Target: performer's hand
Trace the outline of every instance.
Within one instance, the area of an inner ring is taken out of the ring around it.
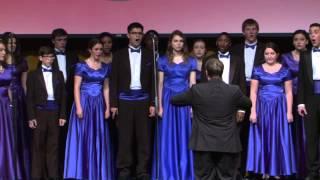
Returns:
[[[66,121],[65,119],[59,119],[59,126],[61,126],[61,127],[65,125]]]
[[[83,112],[81,106],[80,108],[76,108],[76,114],[79,119],[82,119],[83,117]]]
[[[35,129],[37,127],[37,123],[36,119],[32,119],[31,121],[30,119],[28,123],[30,128]]]
[[[307,113],[305,106],[298,106],[298,114],[303,117],[308,114]]]
[[[115,117],[118,113],[118,108],[114,107],[112,107],[111,110],[112,115],[112,119],[115,119]]]
[[[109,119],[110,115],[110,111],[107,109],[105,112],[105,118],[106,120]]]
[[[257,117],[255,112],[251,112],[250,117],[250,122],[252,123],[256,123],[257,121]]]
[[[158,114],[159,117],[162,117],[163,113],[163,108],[161,107],[159,107]]]
[[[150,106],[149,109],[149,117],[154,117],[155,115],[155,107],[154,106]]]
[[[292,113],[287,113],[287,117],[288,123],[292,123],[293,121],[293,117]]]
[[[245,112],[241,111],[237,111],[236,116],[236,121],[238,122],[242,122],[244,118],[245,114]]]

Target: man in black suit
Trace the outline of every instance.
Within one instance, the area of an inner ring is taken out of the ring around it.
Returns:
[[[39,58],[42,63],[36,70],[29,73],[27,80],[27,106],[29,123],[29,127],[33,129],[32,150],[32,178],[39,179],[57,179],[60,177],[59,170],[59,136],[60,126],[64,126],[66,122],[66,113],[65,109],[66,105],[66,98],[64,78],[62,72],[51,67],[55,57],[53,48],[47,47],[41,47],[39,51]]]
[[[252,73],[253,67],[264,63],[264,44],[258,40],[259,26],[258,22],[254,19],[249,18],[245,20],[242,24],[242,30],[244,38],[244,42],[234,46],[232,49],[233,54],[235,54],[241,58],[244,62],[246,82],[246,89],[247,89],[246,93],[249,98],[250,96],[250,84]],[[249,119],[250,111],[245,113],[244,121],[239,125],[240,129],[240,133],[243,150],[241,157],[241,163],[239,167],[243,175],[247,171],[245,170],[246,166],[247,150],[249,131]]]
[[[135,169],[135,173],[138,179],[149,179],[150,177],[149,173],[151,149],[151,122],[148,116],[154,116],[155,111],[154,104],[154,92],[153,57],[151,52],[141,47],[141,43],[143,34],[143,26],[139,23],[135,22],[130,24],[128,27],[128,32],[129,46],[115,53],[112,63],[111,84],[111,109],[113,119],[117,113],[118,115],[117,121],[118,129],[118,146],[117,161],[118,175],[119,179],[129,179],[135,174],[130,170]]]
[[[65,30],[61,28],[57,28],[52,31],[51,36],[51,42],[53,43],[55,55],[55,58],[52,65],[53,69],[60,70],[63,74],[64,79],[66,86],[65,85],[66,91],[66,97],[65,95],[66,101],[66,115],[67,119],[69,118],[72,106],[74,99],[73,86],[74,88],[74,72],[75,66],[78,61],[78,57],[73,53],[69,52],[66,51],[66,49],[68,38],[68,34]],[[60,165],[60,171],[62,174],[64,167],[64,158],[66,138],[68,129],[68,124],[61,129],[60,134],[60,145],[59,154],[61,164]]]
[[[315,23],[310,25],[309,30],[309,34],[311,42],[313,47],[311,51],[306,51],[300,54],[300,59],[298,81],[298,113],[304,117],[305,132],[306,132],[307,159],[308,179],[313,180],[319,180],[319,171],[320,167],[319,156],[319,147],[320,125],[320,23]]]
[[[194,166],[196,178],[198,180],[234,180],[237,175],[238,162],[241,149],[241,145],[237,127],[237,123],[235,117],[236,111],[240,108],[245,109],[249,109],[251,105],[251,101],[241,91],[238,86],[233,85],[229,85],[222,81],[223,63],[216,59],[211,59],[206,62],[205,67],[208,78],[208,82],[195,85],[188,91],[171,99],[171,103],[178,105],[192,105],[193,111],[193,121],[191,139],[190,137],[189,146],[194,152]]]

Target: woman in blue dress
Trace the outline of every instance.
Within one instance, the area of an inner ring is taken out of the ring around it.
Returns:
[[[16,150],[18,155],[21,160],[21,167],[23,174],[24,179],[30,178],[30,166],[31,162],[30,157],[30,134],[27,122],[27,117],[25,97],[26,87],[26,82],[28,67],[27,61],[21,57],[21,53],[20,44],[15,34],[11,32],[5,32],[2,37],[3,41],[6,45],[8,52],[6,60],[8,67],[12,72],[12,81],[10,86],[11,94],[12,92],[13,116],[14,127]]]
[[[0,179],[21,179],[26,178],[23,176],[23,172],[21,168],[21,161],[16,150],[17,148],[15,140],[16,136],[14,129],[14,125],[12,119],[12,109],[10,105],[11,103],[10,96],[12,95],[10,89],[10,85],[13,78],[12,73],[12,69],[8,67],[5,61],[6,51],[5,43],[0,40]]]
[[[252,107],[250,117],[250,124],[248,150],[247,163],[247,171],[259,174],[263,174],[263,178],[267,179],[271,176],[279,180],[283,176],[289,176],[296,173],[296,168],[291,125],[293,121],[292,108],[292,85],[291,74],[289,70],[283,66],[277,61],[279,56],[279,47],[273,43],[267,43],[264,52],[265,63],[254,68],[251,83],[250,98],[252,102]]]
[[[92,39],[89,43],[88,49],[90,53],[90,57],[83,62],[81,62],[76,65],[75,74],[74,91],[75,101],[71,112],[65,154],[65,159],[64,178],[102,180],[111,180],[115,179],[114,170],[114,166],[111,153],[111,144],[109,134],[109,128],[106,119],[108,119],[110,115],[109,96],[109,83],[110,65],[100,62],[100,58],[103,46],[101,42],[97,39]]]
[[[307,175],[306,164],[306,139],[302,117],[298,115],[297,110],[297,97],[298,77],[299,67],[300,53],[308,49],[306,47],[308,43],[308,33],[304,30],[296,30],[293,34],[293,42],[294,50],[287,53],[283,54],[281,58],[283,66],[288,68],[292,74],[293,82],[293,108],[292,110],[294,119],[293,126],[293,131],[294,143],[296,159],[297,174],[297,178],[303,178]]]
[[[187,90],[191,85],[195,84],[195,73],[197,66],[196,60],[187,56],[187,46],[185,37],[181,31],[175,30],[170,36],[166,56],[160,57],[157,63],[159,82],[158,86],[159,96],[159,116],[163,118],[158,121],[158,136],[156,137],[152,173],[152,179],[167,180],[194,180],[193,165],[193,157],[192,152],[188,147],[188,143],[191,131],[191,118],[190,107],[186,106],[175,106],[170,103],[170,98]]]

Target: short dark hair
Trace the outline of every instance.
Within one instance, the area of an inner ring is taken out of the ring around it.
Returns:
[[[105,37],[110,37],[108,38],[113,39],[113,35],[111,33],[107,32],[103,32],[98,35],[98,39],[101,40]]]
[[[42,46],[39,48],[38,55],[41,56],[48,55],[49,54],[53,54],[54,56],[55,53],[53,48],[49,46]]]
[[[294,31],[292,35],[292,39],[293,39],[295,35],[300,34],[301,34],[308,40],[309,39],[308,34],[305,30],[299,29],[295,31]]]
[[[159,34],[156,30],[150,29],[152,30],[148,30],[145,34],[145,36],[152,35],[152,34],[158,37],[159,39]]]
[[[252,25],[256,26],[256,27],[259,32],[259,26],[258,22],[254,19],[253,18],[249,18],[245,20],[244,20],[242,24],[242,32],[244,32],[244,31],[247,26],[251,26]]]
[[[224,35],[228,37],[227,38],[231,41],[231,37],[229,33],[225,32],[221,32],[219,35],[218,33],[217,40],[222,36]]]
[[[264,51],[263,52],[268,48],[270,48],[274,50],[277,54],[280,54],[280,49],[278,45],[276,43],[272,42],[267,42],[265,45]]]
[[[216,58],[211,57],[211,58],[208,59],[205,64],[205,68],[207,72],[207,75],[210,77],[218,76],[221,77],[223,72],[224,66],[222,62]]]
[[[130,24],[129,24],[127,28],[128,33],[130,33],[133,28],[138,28],[142,29],[143,32],[144,28],[142,24],[138,22],[134,22]]]
[[[320,28],[320,23],[313,23],[311,24],[310,24],[309,28],[313,27],[317,27]]]
[[[62,36],[68,36],[68,33],[62,28],[56,28],[58,29],[54,29],[51,34],[51,38],[54,39],[57,37]]]

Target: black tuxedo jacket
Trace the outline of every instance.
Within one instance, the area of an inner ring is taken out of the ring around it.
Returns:
[[[47,95],[46,87],[41,67],[38,67],[35,71],[29,72],[27,78],[27,102],[28,118],[29,120],[37,118],[36,117],[36,106],[39,105],[45,105],[47,101],[48,93]],[[52,76],[52,80],[55,100],[59,105],[59,118],[64,119],[66,119],[66,96],[64,79],[63,74],[62,72],[56,69],[53,69]]]
[[[302,52],[300,56],[299,67],[298,82],[298,94],[297,96],[298,100],[298,104],[309,104],[310,101],[313,100],[314,90],[313,76],[312,61],[312,52],[311,50],[307,50],[309,51]]]
[[[257,43],[257,47],[254,60],[254,66],[256,66],[260,65],[264,63],[264,51],[265,45],[262,43],[258,41]],[[241,43],[239,44],[234,46],[231,51],[238,56],[244,61],[245,61],[244,48],[245,50],[245,43]]]
[[[189,146],[192,150],[199,151],[206,151],[223,152],[236,153],[241,151],[240,135],[239,134],[235,117],[236,111],[239,109],[249,109],[251,106],[251,101],[241,91],[238,86],[225,84],[221,79],[214,79],[207,82],[194,85],[191,89],[184,93],[174,97],[171,99],[171,103],[179,105],[192,105],[193,111],[193,115],[192,134],[189,142]]]
[[[120,92],[125,92],[130,90],[131,77],[131,73],[129,55],[128,48],[123,48],[114,54],[112,64],[112,70],[111,75],[110,96],[111,94],[110,101],[111,107],[118,107],[118,98]],[[142,48],[141,53],[141,69],[140,78],[142,89],[150,95],[150,105],[154,105],[154,74],[153,70],[154,66],[153,60],[153,56],[152,52],[146,49]]]
[[[243,93],[246,94],[246,85],[245,72],[244,61],[238,56],[230,52],[230,62],[229,79],[229,83],[231,84],[238,85]],[[202,69],[201,74],[201,81],[206,83],[207,79],[205,72],[205,65],[208,59],[212,57],[218,59],[218,55],[215,54],[206,58],[203,62],[201,69]]]

